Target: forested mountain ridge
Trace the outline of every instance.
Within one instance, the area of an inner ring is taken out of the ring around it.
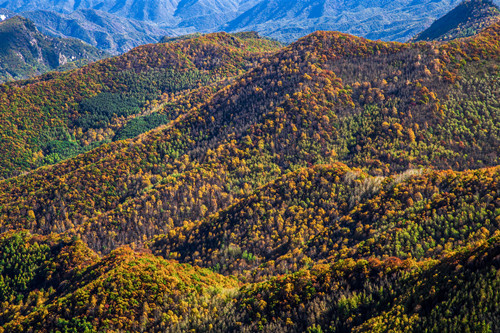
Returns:
[[[43,165],[53,163],[91,149],[114,138],[117,131],[125,125],[131,116],[145,116],[153,106],[153,102],[183,92],[239,74],[248,69],[267,52],[278,47],[278,43],[262,39],[241,39],[222,33],[200,37],[191,41],[172,44],[155,44],[139,47],[124,55],[92,64],[81,69],[60,74],[53,73],[30,81],[10,83],[0,87],[1,112],[0,157],[0,177],[4,178]],[[174,118],[162,117],[160,124]]]
[[[155,254],[206,267],[211,267],[224,274],[242,274],[245,279],[253,280],[306,268],[313,264],[324,264],[348,258],[360,259],[396,257],[402,259],[412,258],[418,260],[438,257],[444,252],[458,248],[465,243],[485,238],[497,231],[500,226],[498,215],[500,203],[499,181],[500,167],[463,172],[441,171],[412,171],[386,178],[369,176],[358,170],[351,170],[342,165],[329,165],[299,170],[281,177],[226,209],[197,223],[181,226],[147,243]]]
[[[94,61],[107,57],[108,55],[104,52],[85,44],[78,40],[49,37],[42,34],[38,31],[32,22],[23,18],[17,16],[0,22],[0,83],[7,81],[25,79],[39,75],[52,70],[61,70],[79,67]]]
[[[201,332],[345,332],[498,331],[500,249],[500,122],[499,87],[500,23],[495,23],[474,36],[447,42],[402,43],[373,41],[337,32],[318,31],[284,47],[253,33],[192,35],[134,49],[127,54],[64,73],[52,74],[0,86],[2,175],[0,197],[0,332],[98,332],[102,331]]]
[[[245,74],[222,88],[196,90],[160,107],[157,113],[172,116],[169,124],[145,135],[106,145],[72,159],[0,183],[2,193],[0,222],[3,230],[22,227],[43,233],[68,231],[78,234],[92,247],[106,252],[120,244],[139,243],[145,238],[160,234],[223,209],[281,175],[302,167],[341,161],[352,167],[360,167],[375,175],[385,176],[425,166],[441,169],[453,168],[460,170],[498,165],[498,87],[497,72],[499,24],[496,24],[472,39],[440,45],[374,42],[338,33],[318,32],[279,51]],[[163,44],[161,48],[194,45],[192,40],[178,44]],[[229,44],[239,40],[225,35]],[[201,57],[197,63],[208,65]],[[354,73],[351,66],[362,68]],[[220,38],[215,35],[204,38]]]
[[[454,9],[441,18],[437,20],[430,27],[413,38],[412,41],[428,41],[432,40],[439,41],[444,41],[453,39],[473,36],[481,30],[500,20],[500,9],[490,0],[469,0],[461,3]]]
[[[119,330],[147,331],[171,328],[172,322],[193,322],[201,316],[205,317],[216,311],[216,307],[228,297],[224,292],[238,287],[240,283],[234,278],[221,276],[209,270],[164,260],[146,253],[137,253],[126,247],[115,250],[107,256],[100,258],[82,242],[67,238],[34,236],[24,232],[3,234],[0,239],[1,276],[0,285],[0,297],[3,305],[12,305],[3,308],[0,314],[1,332],[20,332],[28,328],[41,332],[60,331],[93,332],[104,329]]]

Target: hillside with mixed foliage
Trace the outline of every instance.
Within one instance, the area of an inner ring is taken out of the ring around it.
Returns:
[[[472,40],[444,45],[380,43],[336,33],[316,33],[278,52],[238,78],[221,87],[203,86],[160,106],[157,113],[171,118],[171,122],[145,135],[104,145],[78,157],[0,183],[0,225],[2,230],[25,227],[41,233],[73,230],[98,250],[141,240],[183,224],[185,220],[196,220],[226,207],[281,175],[302,167],[339,161],[350,167],[360,167],[375,176],[385,176],[411,169],[425,167],[462,170],[498,165],[499,128],[497,67],[498,59],[498,24]],[[108,126],[101,114],[86,111],[73,120],[81,130],[94,131],[92,127]],[[130,54],[67,74],[107,79],[92,73],[98,69],[134,56],[144,49],[138,49]],[[65,84],[62,78],[14,88],[21,92],[49,84]],[[5,139],[2,154],[8,164],[16,161],[10,155],[17,152],[8,146],[12,139]],[[161,50],[187,46],[194,54],[193,41],[155,46]],[[213,73],[244,70],[239,67],[220,67],[228,62],[219,62]],[[211,65],[201,57],[197,63],[180,58],[180,66]],[[101,94],[81,104],[91,111],[93,100],[98,107]],[[81,82],[89,89],[92,81],[85,80]],[[71,95],[59,90],[63,98]],[[16,115],[22,115],[18,105]],[[27,149],[17,150],[25,154]]]
[[[3,234],[0,240],[1,279],[0,297],[4,306],[0,316],[1,332],[22,332],[33,329],[39,332],[86,332],[119,331],[178,332],[188,331],[239,332],[334,332],[338,331],[365,332],[407,331],[418,332],[426,329],[433,332],[441,330],[459,332],[471,331],[494,332],[499,329],[498,314],[500,254],[500,242],[498,237],[480,241],[445,255],[441,259],[418,262],[412,259],[401,260],[397,258],[359,260],[347,259],[320,265],[272,278],[264,282],[242,284],[232,277],[225,277],[209,270],[159,258],[145,252],[138,252],[126,247],[120,248],[103,257],[99,258],[79,240],[35,236],[25,233]]]
[[[134,49],[125,55],[101,61],[79,69],[0,86],[0,233],[0,332],[82,332],[121,331],[144,332],[309,332],[495,331],[499,330],[500,187],[500,82],[499,77],[500,23],[495,23],[472,37],[441,43],[402,43],[373,41],[336,32],[315,32],[285,47],[252,33],[192,35]]]
[[[89,63],[107,57],[106,53],[83,43],[77,39],[57,38],[51,37],[41,34],[37,29],[32,22],[18,16],[16,16],[0,22],[0,83],[15,80],[25,79],[40,75],[51,70],[66,70],[79,67]]]
[[[473,36],[483,29],[500,20],[500,9],[494,4],[492,0],[466,0],[461,3],[454,9],[436,21],[428,28],[413,38],[412,41],[447,41],[455,39]]]
[[[100,258],[80,241],[65,238],[33,236],[28,233],[2,234],[0,241],[1,270],[0,297],[3,307],[0,318],[2,332],[20,332],[29,327],[39,332],[93,332],[103,329],[145,331],[165,329],[177,322],[197,322],[196,318],[209,316],[228,296],[223,294],[239,287],[239,283],[236,279],[219,275],[209,270],[165,260],[146,253],[135,252],[126,246]]]
[[[483,239],[496,232],[500,227],[500,193],[499,188],[500,168],[477,170],[460,173],[454,172],[414,171],[386,178],[369,176],[358,170],[350,170],[343,165],[320,166],[287,174],[230,207],[197,223],[176,228],[152,240],[148,245],[156,254],[213,269],[224,274],[242,274],[245,279],[257,279],[309,267],[313,265],[333,262],[346,259],[397,258],[423,260],[438,257],[445,252],[453,250],[469,242]]]
[[[247,70],[267,52],[277,48],[280,44],[263,39],[242,39],[223,33],[204,36],[188,42],[172,44],[155,44],[139,47],[122,56],[97,62],[80,69],[63,73],[51,73],[29,81],[12,83],[0,86],[0,156],[0,178],[5,178],[82,153],[114,139],[116,133],[134,117],[146,116],[160,104],[188,91],[226,80]],[[175,113],[160,120],[164,123],[175,118]]]

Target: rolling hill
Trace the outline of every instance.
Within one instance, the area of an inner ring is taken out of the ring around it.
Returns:
[[[265,282],[241,284],[235,278],[225,277],[206,269],[197,268],[156,257],[147,253],[135,252],[126,247],[118,249],[100,259],[80,241],[36,236],[24,233],[2,235],[0,242],[2,268],[0,296],[8,306],[0,314],[1,332],[22,332],[33,328],[40,332],[62,331],[95,332],[105,330],[119,331],[124,330],[159,332],[199,331],[252,332],[259,330],[270,332],[318,332],[331,331],[382,332],[390,329],[395,332],[428,330],[473,331],[496,331],[498,327],[498,279],[500,245],[498,237],[476,243],[439,259],[418,263],[410,259],[402,261],[395,258],[362,260],[349,259],[331,264],[319,265],[294,273],[272,278]],[[475,295],[482,295],[480,302]]]
[[[104,60],[74,71],[47,75],[31,81],[11,83],[0,87],[2,117],[0,122],[3,129],[0,135],[0,149],[4,155],[0,162],[2,166],[1,177],[5,177],[43,165],[47,165],[92,149],[102,144],[115,140],[115,134],[133,118],[148,115],[156,104],[164,105],[163,99],[175,99],[176,95],[209,84],[218,82],[251,68],[255,62],[267,52],[278,47],[278,43],[264,39],[242,39],[224,33],[200,37],[192,41],[173,44],[152,44],[137,48],[123,56]],[[163,123],[178,116],[177,112],[161,117]]]
[[[219,87],[196,89],[158,107],[157,114],[166,116],[170,123],[151,132],[126,141],[116,141],[69,160],[0,182],[2,230],[24,227],[42,233],[70,231],[79,235],[93,248],[106,251],[118,245],[136,242],[209,215],[227,207],[279,176],[303,167],[340,162],[366,170],[375,176],[387,176],[414,168],[429,167],[462,170],[498,166],[498,93],[496,75],[498,23],[472,39],[443,45],[386,43],[376,42],[337,33],[316,33],[284,48],[238,78]],[[73,72],[69,76],[104,77],[98,70],[118,68],[122,64],[135,63],[138,55],[144,64],[159,58],[159,50],[176,57],[163,63],[169,67],[172,61],[180,61],[179,66],[216,66],[214,73],[243,72],[242,67],[233,67],[247,57],[262,57],[262,53],[238,53],[242,40],[222,34],[154,46],[155,56],[150,58],[144,56],[151,47],[144,47],[126,55]],[[96,113],[100,104],[107,100],[120,112],[120,105],[131,102],[126,95],[117,100],[105,92],[84,102],[71,118],[76,127],[91,133],[105,132],[113,118],[105,113]],[[43,151],[54,154],[65,149],[65,142],[58,138],[49,139]],[[15,150],[7,148],[3,151],[4,165],[19,168],[11,157]],[[65,78],[41,82],[44,87],[64,84]],[[32,97],[39,84],[16,88],[21,93],[26,89]],[[205,54],[202,58],[176,58],[181,49],[191,56]],[[209,61],[208,54],[215,54],[219,60],[223,49],[227,51],[223,61]],[[43,156],[42,163],[50,164],[51,160]],[[354,73],[349,65],[361,69]],[[92,81],[84,79],[87,89]],[[193,77],[195,86],[200,78]],[[26,135],[22,142],[30,143]],[[16,154],[26,154],[26,148]],[[204,44],[208,39],[214,44]]]
[[[181,332],[386,332],[495,331],[499,330],[500,208],[500,133],[499,76],[500,22],[496,22],[470,37],[450,41],[405,43],[375,41],[338,32],[318,31],[286,46],[253,33],[192,34],[181,38],[164,38],[163,43],[140,46],[127,53],[63,73],[52,73],[28,80],[0,85],[0,332],[89,332],[114,331]]]

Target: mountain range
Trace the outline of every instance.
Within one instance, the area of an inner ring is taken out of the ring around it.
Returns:
[[[443,41],[408,43],[376,41],[339,32],[317,31],[286,46],[253,32],[191,34],[133,48],[127,53],[64,72],[51,72],[31,79],[0,84],[0,333],[7,332],[432,332],[496,332],[500,330],[500,79],[500,21],[493,21],[470,36]],[[435,40],[450,33],[447,18],[433,26]],[[461,22],[478,22],[474,10]]]
[[[164,36],[176,36],[195,32],[206,33],[217,31],[256,31],[263,35],[288,43],[317,30],[335,30],[354,34],[372,39],[399,41],[406,41],[429,26],[434,20],[440,17],[459,4],[461,0],[375,1],[306,0],[283,0],[261,1],[256,0],[190,1],[167,0],[161,1],[145,1],[119,0],[106,2],[98,1],[8,0],[1,3],[0,7],[14,12],[35,22],[42,32],[62,36],[79,38],[90,44],[115,54],[122,53],[135,46],[160,40]]]
[[[434,22],[429,28],[415,36],[411,41],[417,41],[426,40],[443,41],[472,36],[481,30],[500,20],[500,9],[490,0],[472,0],[463,2],[447,14]]]

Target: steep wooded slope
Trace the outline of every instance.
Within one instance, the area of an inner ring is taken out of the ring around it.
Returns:
[[[106,57],[106,53],[83,43],[75,39],[67,39],[50,37],[42,34],[38,31],[32,22],[23,18],[17,16],[0,22],[0,83],[7,81],[24,79],[40,75],[48,71],[75,68]]]
[[[225,299],[224,291],[239,286],[237,279],[220,276],[208,270],[161,259],[146,253],[137,253],[126,247],[118,249],[101,259],[80,241],[61,238],[33,236],[27,233],[6,233],[0,237],[0,298],[5,306],[0,314],[1,332],[21,332],[28,327],[40,332],[63,331],[92,332],[105,329],[118,330],[149,331],[175,327],[175,323],[184,321],[195,322],[197,317],[205,317],[216,310],[215,306]]]
[[[0,167],[0,177],[5,178],[44,165],[54,163],[113,140],[116,130],[126,123],[129,117],[147,114],[155,106],[150,102],[216,82],[247,70],[268,51],[278,47],[277,43],[262,39],[241,39],[222,33],[202,37],[186,42],[142,46],[122,56],[109,59],[87,66],[81,69],[61,74],[50,74],[30,81],[12,83],[0,86],[0,128]],[[174,118],[164,118],[164,123]]]
[[[158,113],[181,115],[167,125],[137,138],[105,145],[79,157],[0,183],[2,193],[0,222],[3,230],[24,227],[42,233],[67,231],[80,235],[94,249],[107,251],[121,244],[138,243],[156,234],[168,233],[171,229],[205,217],[227,207],[283,174],[307,166],[342,161],[350,167],[360,167],[374,175],[389,175],[422,166],[463,169],[498,165],[499,128],[497,64],[499,25],[494,25],[473,39],[441,45],[381,43],[337,33],[316,33],[263,60],[261,64],[209,97],[204,97],[204,88],[183,96],[172,105],[167,103]],[[188,112],[175,113],[185,104]],[[200,57],[199,64],[209,64]]]
[[[438,257],[445,251],[449,251],[469,242],[482,239],[499,230],[500,222],[498,215],[500,207],[499,177],[500,169],[496,168],[459,173],[450,171],[413,171],[387,178],[372,177],[339,164],[305,169],[281,177],[225,210],[220,211],[209,218],[174,229],[167,234],[150,241],[148,245],[156,254],[205,267],[210,267],[225,274],[241,274],[249,280],[301,269],[313,264],[326,263],[350,258],[359,259],[396,257],[401,259],[412,258],[419,260]]]
[[[403,261],[396,258],[361,260],[346,259],[270,279],[266,282],[241,284],[233,278],[228,278],[209,271],[161,259],[146,253],[133,252],[128,248],[119,248],[103,258],[98,258],[80,241],[54,237],[50,238],[22,233],[8,234],[0,237],[0,259],[2,263],[0,296],[5,306],[0,314],[0,332],[19,332],[34,329],[43,333],[56,330],[86,332],[130,330],[156,332],[208,331],[213,332],[253,332],[260,329],[269,332],[381,332],[389,330],[396,332],[443,331],[495,331],[499,328],[498,315],[500,245],[498,236],[472,244],[455,252],[451,252],[439,260],[430,260],[419,263],[409,259]]]
[[[500,20],[500,9],[490,0],[468,0],[462,2],[454,9],[436,21],[428,28],[413,38],[412,41],[446,41],[475,35],[483,29]]]

